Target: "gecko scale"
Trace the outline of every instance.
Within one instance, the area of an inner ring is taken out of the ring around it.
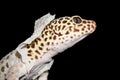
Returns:
[[[1,59],[0,64],[0,80],[47,80],[48,72],[53,63],[53,61],[52,57],[72,46],[83,39],[90,34],[94,32],[96,28],[96,24],[95,21],[91,20],[82,19],[81,17],[76,15],[74,16],[68,17],[68,16],[57,18],[59,19],[54,19],[56,15],[52,15],[48,13],[39,19],[35,21],[34,34],[33,32],[32,36],[20,44],[16,49],[12,51],[7,55]]]

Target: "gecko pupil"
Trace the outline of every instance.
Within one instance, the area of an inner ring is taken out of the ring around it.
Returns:
[[[78,17],[74,17],[73,20],[75,23],[80,23],[81,21],[82,20]]]

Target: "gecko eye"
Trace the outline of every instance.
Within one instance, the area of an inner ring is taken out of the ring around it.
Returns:
[[[81,23],[81,21],[82,21],[80,17],[73,17],[73,21],[76,23]]]

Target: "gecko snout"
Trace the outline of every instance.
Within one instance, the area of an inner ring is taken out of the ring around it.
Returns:
[[[82,22],[83,26],[81,28],[82,33],[87,34],[94,32],[96,28],[96,22],[92,20],[83,20]]]
[[[91,23],[91,28],[92,28],[94,32],[96,28],[96,22],[92,20],[91,21],[92,25]]]

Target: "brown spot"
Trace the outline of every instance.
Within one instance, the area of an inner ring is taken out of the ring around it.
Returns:
[[[37,40],[41,41],[40,37],[39,39],[38,37]]]
[[[78,27],[83,26],[83,24],[79,24],[81,25],[78,25]]]
[[[21,58],[21,55],[17,52],[15,55],[17,58]]]
[[[74,26],[77,24],[73,23]]]
[[[49,34],[53,33],[51,32],[53,31],[49,30]]]
[[[45,35],[47,35],[48,31],[45,31]]]
[[[53,29],[53,25],[52,25],[48,28]]]
[[[47,45],[51,44],[49,43],[51,42],[47,42]]]
[[[74,36],[69,37],[72,39],[73,37]]]
[[[30,48],[30,45],[28,44],[25,46],[28,48]]]
[[[45,38],[44,41],[47,41],[48,38]]]
[[[44,35],[44,34],[42,34],[41,36],[43,39]]]
[[[63,44],[65,42],[62,41],[61,43]]]
[[[45,30],[46,29],[47,31],[48,27],[47,25],[44,29]]]
[[[91,23],[96,23],[93,21],[91,21]]]
[[[59,18],[58,23],[60,24],[63,19],[64,18]]]
[[[72,26],[71,27],[70,25],[69,30],[72,31]]]
[[[54,34],[59,35],[59,34],[54,31],[56,30],[53,30]]]
[[[63,23],[67,23],[66,19],[65,21],[64,19]]]
[[[88,22],[84,21],[82,22],[85,24]]]
[[[42,44],[41,42],[41,46],[44,46],[43,42]]]
[[[30,59],[33,60],[33,58]]]
[[[47,27],[49,27],[51,22],[49,23],[48,23]]]
[[[34,41],[31,45],[32,48],[36,48],[35,47]]]
[[[61,22],[59,19],[58,23],[60,24]]]
[[[5,67],[3,65],[1,68],[2,73],[3,72],[5,71]]]
[[[35,55],[35,59],[38,59],[38,57],[39,56]]]
[[[64,34],[68,35],[69,33],[69,31],[68,31]]]
[[[76,36],[76,34],[73,35]]]
[[[90,23],[90,21],[87,22]]]
[[[91,26],[94,30],[95,27],[92,25]]]
[[[90,26],[88,26],[88,30],[90,30]]]
[[[86,28],[86,26],[83,26],[83,28]]]
[[[50,39],[52,39],[51,35],[49,38]]]
[[[42,47],[39,47],[39,50],[42,50]]]
[[[87,24],[88,27],[91,25]]]
[[[28,50],[28,53],[31,53],[32,51],[33,50]]]
[[[61,38],[58,39],[61,40]]]
[[[87,33],[89,31],[86,30],[85,32]]]
[[[62,36],[62,34],[60,32],[56,35],[61,36]]]
[[[58,26],[58,30],[60,30],[61,26],[62,25]]]
[[[34,51],[38,54],[39,54],[41,53],[37,50]]]
[[[58,23],[57,22],[57,20],[54,20],[54,24]]]
[[[73,22],[71,19],[70,22]]]
[[[58,36],[62,36],[62,34],[60,33],[58,33]]]
[[[54,34],[53,39],[56,40],[56,35],[55,36]]]
[[[55,25],[55,30],[57,30],[57,25]]]
[[[27,56],[33,56],[31,54],[27,54]]]
[[[62,28],[62,30],[66,27],[65,24]]]
[[[8,62],[7,64],[6,62],[6,67],[9,68]]]
[[[38,43],[37,39],[34,40],[34,41],[36,44],[37,46]]]
[[[47,51],[51,50],[47,48],[46,48]]]
[[[67,23],[67,25],[70,25],[72,23]]]
[[[50,34],[53,35],[54,35],[54,33]]]
[[[80,29],[83,31],[84,31],[84,28]]]
[[[53,45],[54,45],[54,42],[50,43]]]
[[[79,32],[79,29],[74,28],[74,32]]]
[[[58,45],[58,42],[55,44]]]
[[[42,44],[41,42],[41,46],[44,46],[43,42]]]
[[[5,58],[8,59],[9,59],[9,55]]]

